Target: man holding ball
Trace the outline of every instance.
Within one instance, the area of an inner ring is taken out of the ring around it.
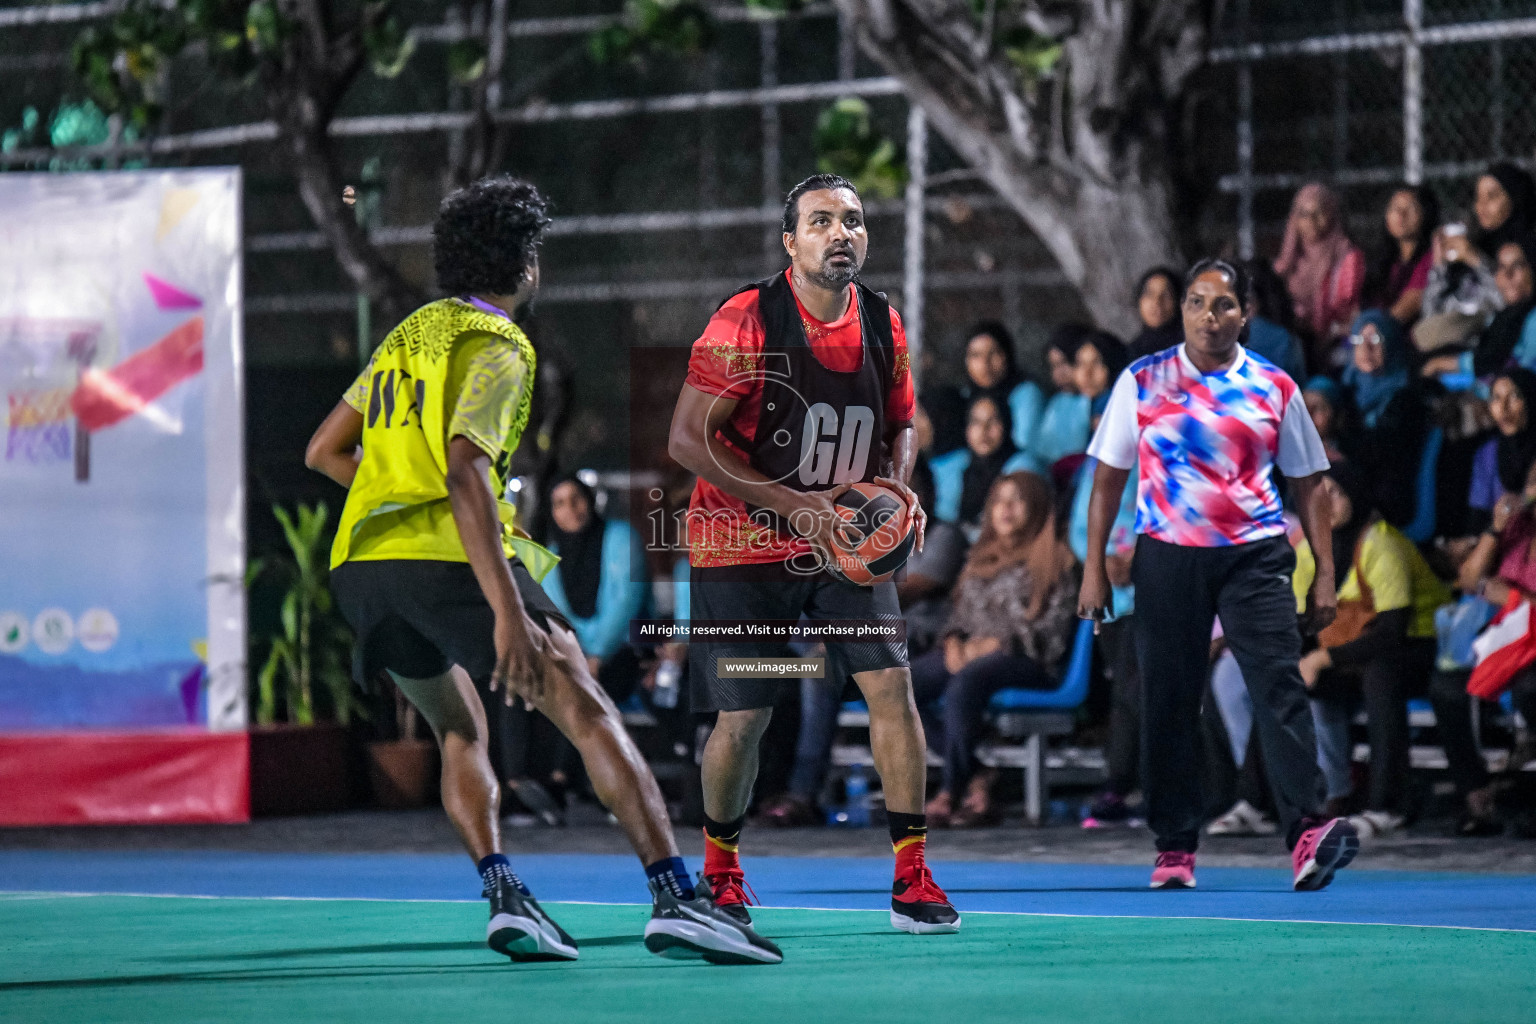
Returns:
[[[899,493],[907,503],[920,548],[925,515],[907,485],[917,450],[914,427],[915,398],[902,321],[881,296],[856,281],[869,246],[862,204],[852,183],[835,175],[815,175],[790,190],[784,213],[783,243],[792,263],[786,271],[740,290],[718,309],[693,347],[689,369],[671,424],[669,453],[698,476],[689,511],[691,621],[902,621],[893,582],[858,587],[826,566],[839,550],[835,502],[853,483],[874,481]],[[873,758],[883,784],[896,863],[891,916],[893,927],[916,934],[956,932],[961,920],[925,865],[925,739],[914,701],[904,639],[828,643],[828,676],[836,681],[850,674],[868,702]],[[705,876],[721,909],[750,921],[737,846],[758,768],[758,749],[782,680],[734,674],[721,660],[789,657],[783,641],[694,641],[689,648],[696,711],[720,713],[702,757],[706,847]]]

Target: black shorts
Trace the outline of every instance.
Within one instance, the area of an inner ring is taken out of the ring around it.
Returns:
[[[463,668],[478,685],[485,686],[495,666],[494,615],[469,564],[434,560],[395,559],[347,561],[331,572],[331,588],[341,612],[356,633],[352,673],[362,685],[383,668],[405,678],[422,679],[440,675],[456,664]],[[546,631],[553,620],[570,629],[569,623],[521,562],[513,559],[509,566],[526,611]]]
[[[693,620],[799,620],[802,616],[813,622],[856,620],[898,623],[902,621],[895,585],[891,581],[866,588],[826,572],[807,575],[791,572],[785,561],[752,565],[690,568],[689,617]],[[746,710],[773,706],[784,683],[799,681],[768,678],[722,678],[716,670],[716,659],[795,657],[795,653],[785,641],[692,641],[689,652],[694,710],[700,712]],[[840,681],[861,672],[908,666],[907,645],[904,640],[832,641],[827,643],[826,679]]]

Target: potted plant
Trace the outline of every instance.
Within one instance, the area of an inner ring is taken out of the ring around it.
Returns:
[[[375,806],[392,809],[422,807],[434,800],[439,779],[439,752],[435,741],[421,738],[419,734],[419,713],[382,672],[383,684],[393,698],[397,738],[370,742],[367,747],[369,775]]]
[[[251,729],[251,812],[257,816],[310,813],[339,810],[347,804],[351,789],[348,725],[363,709],[347,668],[352,635],[335,609],[328,585],[328,508],[323,502],[311,507],[300,504],[295,517],[279,506],[272,507],[289,549],[276,559],[254,561],[248,581],[270,570],[283,581],[279,632],[264,638],[268,651],[255,680],[254,723]]]

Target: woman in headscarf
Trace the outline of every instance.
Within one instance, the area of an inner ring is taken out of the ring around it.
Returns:
[[[1487,258],[1494,259],[1504,244],[1527,236],[1536,225],[1536,182],[1529,173],[1509,162],[1499,162],[1492,165],[1478,178],[1475,191],[1474,212],[1478,230],[1473,234],[1473,241]]]
[[[1371,478],[1376,507],[1389,522],[1401,528],[1414,521],[1419,509],[1418,481],[1425,444],[1432,426],[1426,395],[1409,373],[1403,327],[1386,310],[1374,309],[1361,314],[1354,323],[1350,338],[1351,364],[1344,370],[1342,385],[1349,396],[1360,428],[1353,440],[1352,453]]]
[[[1136,291],[1136,308],[1142,329],[1128,346],[1132,361],[1179,344],[1183,341],[1182,323],[1179,312],[1183,291],[1182,275],[1170,268],[1159,266],[1146,271],[1139,280]]]
[[[640,677],[638,656],[628,641],[629,620],[639,615],[645,603],[648,586],[637,537],[627,522],[606,520],[598,514],[595,492],[575,475],[562,478],[551,491],[550,549],[560,556],[560,562],[544,582],[551,599],[573,625],[592,672],[617,703],[630,697]]]
[[[1007,404],[989,396],[981,396],[972,401],[967,412],[965,447],[932,460],[930,464],[936,492],[934,512],[938,519],[974,529],[979,522],[989,489],[1015,453],[1011,435],[1011,421]]]
[[[1498,501],[1508,494],[1518,494],[1523,490],[1526,471],[1536,459],[1536,372],[1519,367],[1504,370],[1491,384],[1488,410],[1499,435],[1484,444],[1474,455],[1468,501],[1472,514],[1470,525],[1474,530],[1486,529]]]
[[[1363,290],[1364,307],[1386,309],[1402,324],[1409,325],[1418,319],[1430,269],[1433,263],[1432,239],[1439,222],[1439,199],[1429,186],[1403,184],[1396,187],[1388,201],[1383,217],[1383,232],[1371,254]]]
[[[1408,384],[1410,378],[1401,325],[1385,310],[1376,309],[1360,314],[1355,320],[1350,330],[1351,361],[1342,374],[1342,386],[1350,394],[1366,430],[1375,429],[1393,401]]]
[[[944,697],[942,725],[935,723],[926,731],[944,755],[943,789],[926,807],[930,823],[966,827],[996,821],[985,776],[977,776],[972,752],[990,697],[1003,688],[1051,689],[1056,686],[1055,672],[1067,652],[1074,626],[1075,560],[1057,533],[1052,490],[1045,479],[1033,473],[1014,473],[996,480],[988,496],[982,532],[952,592],[953,608],[938,648],[912,661],[913,693],[921,709]]]
[[[1301,676],[1311,693],[1319,741],[1319,754],[1330,800],[1337,807],[1351,792],[1352,745],[1347,734],[1356,704],[1365,708],[1370,749],[1370,789],[1363,812],[1349,819],[1364,839],[1388,835],[1406,824],[1409,751],[1408,698],[1424,693],[1436,660],[1435,610],[1452,598],[1448,587],[1434,574],[1414,544],[1376,512],[1367,480],[1347,465],[1330,469],[1322,484],[1331,513],[1333,561],[1345,572],[1338,594],[1340,620],[1319,635],[1319,647],[1301,658]],[[1298,554],[1298,577],[1306,571],[1309,555]]]
[[[1365,274],[1365,256],[1346,235],[1340,200],[1334,191],[1318,182],[1302,186],[1293,201],[1280,254],[1273,268],[1283,278],[1293,301],[1298,325],[1309,337],[1309,362],[1313,371],[1324,371],[1332,367],[1334,340],[1343,335],[1358,311]]]
[[[1494,258],[1493,279],[1503,306],[1476,338],[1475,346],[1465,353],[1436,355],[1426,360],[1421,370],[1422,375],[1459,374],[1486,377],[1514,364],[1529,368],[1536,367],[1536,278],[1532,275],[1536,264],[1536,237],[1523,236],[1506,242],[1498,247]]]
[[[1073,355],[1074,382],[1079,394],[1089,400],[1090,426],[1095,425],[1107,404],[1110,391],[1120,374],[1130,362],[1129,354],[1123,344],[1110,333],[1096,330],[1084,336]]]
[[[952,394],[940,396],[935,391],[936,406],[942,414],[933,420],[935,452],[942,453],[957,449],[964,443],[965,411],[976,398],[987,396],[1010,408],[1014,445],[1022,449],[1028,446],[1038,423],[1045,400],[1043,390],[1018,368],[1013,336],[1001,322],[988,320],[976,323],[967,330],[964,354],[965,378],[957,388],[948,389]]]

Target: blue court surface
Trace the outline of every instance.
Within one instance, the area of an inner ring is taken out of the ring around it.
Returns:
[[[1149,867],[941,861],[934,865],[936,876],[961,911],[1097,917],[1198,918],[1267,921],[1436,926],[1536,932],[1536,876],[1347,870],[1322,893],[1292,893],[1287,872],[1269,869],[1200,867],[1196,891],[1156,892],[1147,889]],[[0,892],[149,894],[210,897],[478,901],[479,880],[467,856],[440,854],[289,854],[214,852],[73,852],[0,850]],[[889,858],[747,858],[748,878],[764,906],[837,910],[881,909],[889,898]],[[513,864],[543,902],[648,903],[638,862],[626,856],[583,854],[514,855]]]

